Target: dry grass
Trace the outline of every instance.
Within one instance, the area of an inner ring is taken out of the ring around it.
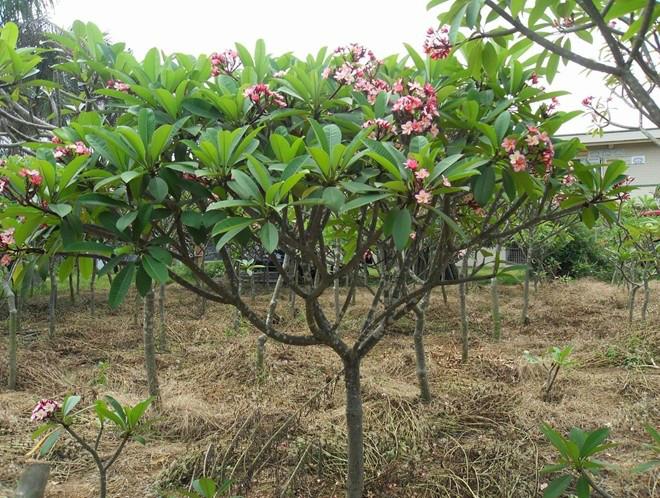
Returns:
[[[520,287],[502,287],[503,338],[498,344],[490,339],[489,291],[475,287],[468,293],[471,333],[470,362],[461,365],[456,290],[450,288],[448,307],[435,295],[428,314],[427,353],[434,400],[426,406],[418,402],[410,319],[404,319],[363,363],[367,495],[373,497],[532,497],[547,479],[538,470],[555,455],[538,430],[543,420],[564,431],[574,425],[589,429],[608,424],[618,445],[605,458],[621,467],[601,476],[606,487],[619,497],[651,497],[659,488],[659,474],[633,477],[628,468],[645,459],[643,424],[660,421],[660,380],[657,369],[643,367],[657,361],[660,350],[659,285],[654,287],[649,323],[627,325],[624,291],[596,281],[545,284],[532,296],[531,326],[519,326]],[[320,348],[297,348],[267,343],[267,376],[258,383],[253,366],[256,335],[248,325],[233,330],[234,311],[211,303],[203,320],[195,317],[195,297],[173,286],[168,290],[167,323],[170,351],[157,357],[164,404],[162,412],[153,415],[146,447],[131,444],[110,475],[110,496],[163,496],[203,475],[232,479],[234,493],[249,497],[340,497],[346,456],[342,381],[336,375],[341,365],[334,353]],[[60,307],[58,337],[51,343],[46,338],[46,301],[38,298],[20,336],[19,392],[0,391],[0,496],[9,495],[31,446],[29,412],[37,399],[79,393],[88,401],[108,393],[132,403],[146,396],[146,383],[142,363],[141,332],[132,327],[132,298],[116,313],[97,305],[98,317],[91,318],[84,304],[70,307],[64,296]],[[79,498],[94,496],[97,480],[93,466],[74,444],[66,443],[47,456],[53,467],[47,496]],[[551,345],[573,344],[578,366],[561,372],[552,402],[540,401],[541,373],[521,362],[524,349],[539,353]],[[368,309],[368,295],[362,294],[348,315],[345,329],[348,336]],[[304,330],[303,317],[290,315],[286,300],[281,300],[281,327],[289,331]],[[259,296],[257,306],[265,309],[268,296]],[[81,429],[90,436],[94,429],[90,422]],[[0,343],[0,355],[6,356],[6,343]],[[5,363],[0,363],[0,376],[6,376]]]

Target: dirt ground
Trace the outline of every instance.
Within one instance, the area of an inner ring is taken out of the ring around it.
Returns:
[[[457,290],[449,289],[448,306],[437,291],[429,308],[426,342],[433,401],[425,405],[418,401],[411,318],[400,321],[363,363],[367,497],[535,497],[550,479],[538,471],[557,456],[538,428],[544,420],[563,432],[575,426],[590,430],[605,425],[611,428],[611,440],[618,444],[601,459],[615,465],[596,478],[615,498],[660,496],[660,473],[633,474],[630,467],[650,458],[644,424],[660,425],[660,371],[656,366],[660,351],[660,284],[653,287],[649,321],[628,324],[624,290],[597,281],[543,283],[532,296],[529,326],[520,326],[521,287],[501,287],[503,336],[500,342],[492,341],[489,289],[476,287],[469,290],[470,360],[461,364]],[[109,476],[109,497],[173,496],[202,475],[232,480],[232,494],[248,497],[341,497],[345,461],[343,383],[336,375],[342,365],[333,352],[317,347],[299,348],[267,343],[267,375],[258,382],[254,365],[256,333],[247,323],[234,329],[234,310],[208,302],[205,317],[197,319],[197,297],[172,285],[167,290],[166,322],[170,351],[157,355],[163,406],[159,413],[150,412],[145,447],[131,442]],[[19,391],[0,390],[0,496],[10,496],[32,445],[30,411],[39,398],[81,394],[85,404],[107,393],[132,404],[147,396],[140,327],[133,325],[133,298],[115,312],[97,304],[97,317],[91,318],[84,294],[73,306],[65,293],[60,298],[56,339],[46,339],[46,298],[34,298],[22,328],[19,345]],[[69,440],[61,442],[44,460],[52,465],[47,497],[96,497],[97,479],[93,462]],[[539,354],[550,346],[573,345],[576,366],[559,373],[555,394],[548,403],[539,399],[544,374],[521,358],[524,350]],[[302,314],[292,314],[286,298],[281,299],[279,327],[288,331],[303,330]],[[363,291],[350,311],[344,328],[349,335],[367,310],[369,294]],[[0,342],[0,378],[6,379],[6,336]],[[81,431],[90,439],[96,433],[92,420],[83,417]],[[111,434],[102,450],[110,452],[118,440]],[[257,306],[265,309],[268,295],[257,296]]]

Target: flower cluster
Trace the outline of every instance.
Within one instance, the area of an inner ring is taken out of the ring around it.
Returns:
[[[575,24],[575,20],[572,14],[570,17],[565,17],[558,19],[554,19],[552,23],[554,27],[560,30],[573,27]]]
[[[481,206],[475,199],[472,193],[468,193],[465,198],[465,203],[473,212],[479,216],[485,216],[486,212]]]
[[[423,86],[416,82],[409,82],[406,88],[400,80],[394,84],[394,89],[401,95],[391,108],[396,119],[400,124],[401,133],[405,135],[413,135],[422,134],[428,131],[434,138],[439,132],[437,125],[433,121],[434,117],[439,116],[435,89],[428,82]]]
[[[593,104],[594,97],[592,96],[588,96],[584,98],[583,98],[581,102],[583,106],[587,107],[591,107]]]
[[[128,93],[130,90],[130,85],[119,80],[111,80],[113,79],[106,81],[106,88],[111,89],[113,89],[121,92]]]
[[[2,195],[5,191],[9,183],[8,179],[3,177],[0,177],[0,195]]]
[[[438,29],[430,28],[427,31],[426,37],[423,46],[424,51],[432,60],[444,59],[448,57],[452,48],[448,35],[449,31],[449,26],[443,26]]]
[[[355,81],[354,88],[366,94],[369,103],[374,104],[378,95],[382,92],[389,92],[390,90],[388,83],[381,79],[361,77]]]
[[[627,176],[612,186],[613,190],[630,186],[634,180],[634,177]],[[625,201],[629,200],[631,196],[628,192],[617,192],[617,198],[621,201]]]
[[[222,73],[231,74],[237,69],[238,69],[241,63],[238,54],[235,50],[229,49],[219,53],[215,52],[211,54],[210,59],[212,66],[212,76],[216,77]]]
[[[346,46],[342,46],[335,49],[335,55],[340,58],[340,65],[336,67],[327,66],[324,70],[321,76],[326,79],[331,78],[341,84],[352,85],[359,79],[368,78],[376,72],[380,62],[375,56],[373,52],[356,43],[352,43]]]
[[[524,140],[519,141],[511,137],[505,137],[501,145],[504,150],[509,156],[509,160],[513,170],[516,172],[521,172],[527,170],[530,166],[538,162],[543,163],[546,174],[550,173],[552,169],[554,156],[554,147],[547,132],[540,132],[535,126],[528,126],[528,132]]]
[[[416,194],[414,195],[415,199],[418,204],[430,204],[432,200],[432,194],[423,188],[424,180],[430,176],[430,174],[428,170],[424,168],[420,168],[418,163],[415,159],[409,158],[405,163],[405,167],[414,173]]]
[[[30,169],[22,168],[19,172],[19,176],[26,178],[30,184],[36,187],[42,184],[43,178],[39,171]]]
[[[376,77],[381,61],[377,59],[373,52],[358,44],[353,43],[346,46],[339,47],[334,51],[339,61],[339,65],[326,67],[321,74],[324,79],[332,78],[342,85],[351,85],[358,91],[365,93],[369,102],[373,105],[379,93],[391,91],[387,82]]]
[[[571,165],[568,170],[561,183],[565,186],[570,186],[574,184],[576,180],[576,178],[573,173],[574,173],[574,169]]]
[[[52,418],[55,414],[61,407],[60,403],[54,400],[50,399],[41,399],[37,404],[32,411],[31,418],[32,421],[42,422]]]
[[[529,80],[533,86],[539,84],[540,80],[538,75],[536,72],[532,72],[532,73],[529,78]]]
[[[15,229],[13,228],[9,228],[0,232],[0,248],[5,249],[10,245],[15,243],[14,235]]]
[[[54,155],[56,159],[73,155],[92,155],[92,150],[88,147],[81,141],[77,141],[73,144],[66,145],[62,145],[63,143],[59,137],[55,136],[51,138],[51,142],[58,145],[54,151]]]
[[[369,128],[373,126],[375,127],[374,131],[368,137],[377,140],[383,139],[387,135],[391,133],[396,133],[396,126],[386,120],[381,118],[371,119],[364,122],[362,126],[364,128]]]
[[[259,104],[265,107],[271,105],[275,105],[279,107],[286,107],[286,102],[284,98],[280,93],[273,91],[265,84],[261,83],[248,87],[244,92],[244,96],[250,99],[255,104]]]

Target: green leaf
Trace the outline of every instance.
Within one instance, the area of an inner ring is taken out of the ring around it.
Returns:
[[[568,460],[570,456],[566,446],[565,439],[549,425],[544,422],[541,427],[541,430],[549,441],[551,442],[564,458]]]
[[[166,181],[159,177],[155,177],[150,180],[148,185],[148,189],[154,198],[155,202],[162,202],[168,194],[168,186]]]
[[[116,224],[116,228],[121,232],[125,231],[127,227],[131,225],[138,215],[138,211],[133,211],[123,215],[117,220]]]
[[[150,246],[146,249],[152,257],[168,266],[172,263],[172,257],[171,253],[162,247],[156,246]]]
[[[49,210],[55,213],[56,214],[61,218],[63,218],[67,215],[72,211],[72,206],[71,206],[67,204],[63,204],[59,203],[61,204],[51,204],[48,206]]]
[[[491,166],[486,166],[481,169],[481,174],[475,178],[473,192],[475,200],[482,206],[485,206],[493,195],[495,188],[495,177],[494,168]]]
[[[578,498],[589,498],[591,493],[590,492],[590,484],[585,476],[581,476],[576,483],[575,490],[576,494]]]
[[[601,443],[603,443],[609,434],[609,430],[606,426],[592,431],[586,438],[580,448],[580,457],[587,457],[592,455]]]
[[[65,416],[69,414],[81,400],[81,396],[75,395],[71,395],[66,398],[62,406],[62,414]]]
[[[217,487],[214,481],[207,478],[203,478],[193,481],[193,489],[198,493],[204,498],[213,498],[216,497]]]
[[[568,487],[573,479],[572,475],[566,475],[560,477],[553,480],[544,491],[543,498],[559,498],[562,494]]]
[[[131,262],[124,267],[116,276],[112,282],[109,294],[109,305],[111,309],[116,309],[123,301],[134,279],[136,270],[135,263]]]
[[[260,231],[260,239],[264,248],[269,254],[274,252],[278,245],[279,237],[277,229],[272,223],[268,222],[263,225]]]
[[[546,68],[546,76],[548,83],[552,83],[557,73],[558,66],[560,58],[560,56],[554,53],[549,56],[548,61]]]
[[[326,187],[323,192],[323,201],[333,212],[338,212],[344,204],[346,202],[344,194],[336,187]]]
[[[255,221],[251,218],[237,217],[230,217],[220,221],[213,227],[212,234],[214,236],[236,229],[240,228],[241,230],[251,225]]]
[[[410,235],[412,230],[412,217],[410,213],[407,209],[398,209],[393,211],[392,210],[393,216],[392,235],[396,247],[400,252],[406,247],[410,239]]]
[[[340,213],[344,213],[357,208],[370,204],[372,204],[380,200],[387,198],[391,196],[388,192],[383,194],[376,194],[368,195],[354,199],[348,202],[340,209]]]
[[[167,283],[169,276],[167,266],[162,262],[148,255],[143,255],[142,260],[142,265],[148,275],[153,279],[162,284]]]
[[[41,446],[39,452],[41,456],[44,456],[49,453],[49,452],[57,442],[62,434],[62,430],[58,428],[51,433],[45,440]]]
[[[118,428],[123,429],[125,426],[125,424],[121,417],[115,413],[109,410],[106,403],[101,400],[97,400],[95,406],[95,410],[97,415],[101,421],[108,420],[112,421]]]
[[[143,415],[155,399],[151,397],[138,403],[133,407],[127,410],[127,419],[129,428],[135,428]]]
[[[501,143],[503,139],[506,135],[511,122],[511,114],[507,111],[503,111],[497,118],[494,123],[494,127],[496,132],[497,138],[497,144],[495,144],[496,148],[500,142]]]
[[[149,292],[152,288],[153,280],[145,270],[143,265],[138,265],[136,275],[136,285],[139,295],[144,298]]]

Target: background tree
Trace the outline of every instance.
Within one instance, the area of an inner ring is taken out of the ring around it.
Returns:
[[[150,296],[153,318],[153,285],[172,280],[210,301],[233,306],[252,327],[272,339],[293,346],[321,346],[333,350],[342,366],[346,393],[347,497],[361,497],[364,489],[361,362],[386,336],[394,323],[412,312],[435,287],[489,280],[497,275],[478,262],[453,281],[444,277],[461,253],[473,254],[543,222],[581,213],[584,220],[613,217],[618,193],[627,191],[620,163],[601,170],[576,162],[580,142],[551,138],[573,114],[548,111],[549,94],[529,83],[533,68],[520,60],[514,47],[498,46],[494,60],[466,49],[454,53],[444,31],[428,33],[425,58],[408,46],[409,58],[389,57],[383,60],[358,45],[346,46],[329,55],[325,49],[303,60],[268,56],[261,40],[252,53],[238,43],[235,50],[207,56],[165,55],[153,48],[140,62],[121,44],[109,44],[96,26],[77,22],[70,33],[56,37],[62,60],[56,67],[81,85],[81,111],[66,117],[66,125],[54,129],[52,141],[33,145],[34,155],[8,157],[0,172],[6,206],[1,215],[7,263],[17,265],[24,254],[67,254],[106,261],[99,275],[117,269],[108,296],[110,307],[117,307],[134,284],[141,296]],[[288,330],[285,324],[267,324],[263,310],[250,306],[241,294],[237,267],[247,244],[259,244],[286,285],[302,300],[307,330],[303,335]],[[376,294],[360,326],[348,330],[344,321],[367,250],[378,251],[382,290]],[[215,245],[225,268],[221,278],[212,278],[196,254],[210,244]],[[333,282],[347,280],[352,285],[341,297],[340,311],[325,308],[324,296],[334,296]],[[274,253],[279,248],[302,273],[291,277]],[[342,260],[339,266],[331,254],[338,233],[342,233]],[[429,270],[412,278],[419,261],[426,258]]]
[[[609,101],[596,102],[587,96],[584,103],[594,112],[596,126],[603,127],[612,124],[619,127],[643,130],[645,119],[660,128],[660,107],[658,103],[658,89],[660,82],[657,67],[660,40],[657,29],[660,6],[656,0],[535,0],[457,0],[437,16],[441,22],[451,26],[449,37],[451,42],[471,46],[470,51],[492,57],[494,45],[510,39],[516,42],[521,57],[526,56],[533,59],[539,74],[545,66],[548,81],[553,82],[561,60],[564,65],[571,63],[602,76],[612,95],[619,98],[638,114],[639,118],[635,123],[612,122],[609,110]],[[582,43],[599,46],[599,51],[591,50],[598,58],[586,57],[578,47]],[[444,4],[447,0],[430,0],[428,9]],[[460,27],[467,27],[465,35],[459,33]]]

